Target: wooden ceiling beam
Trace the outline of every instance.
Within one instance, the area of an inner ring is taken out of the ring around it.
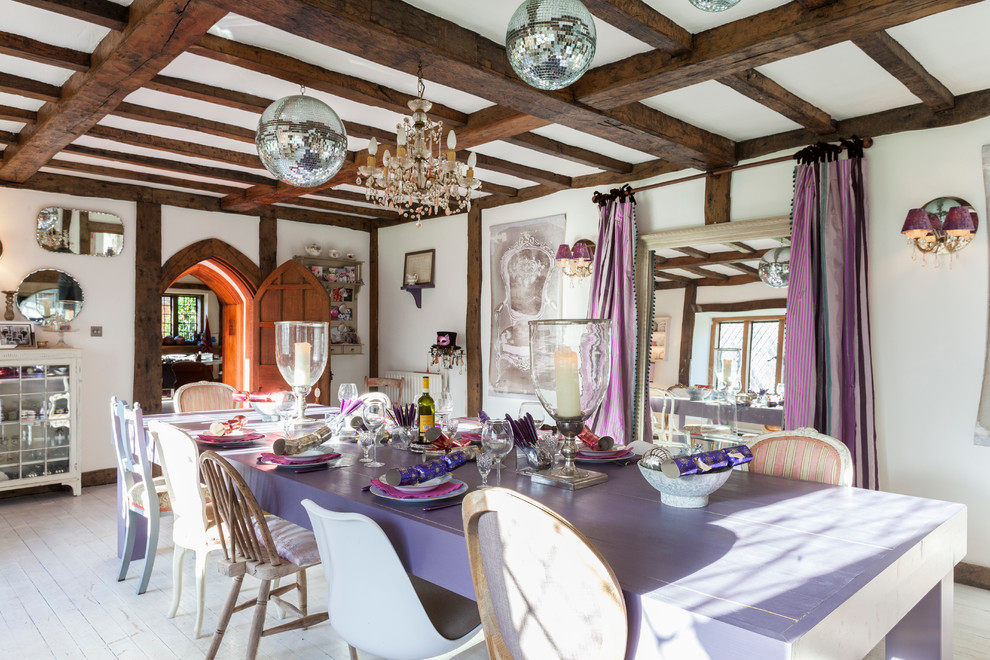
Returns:
[[[717,79],[718,82],[757,102],[799,124],[819,134],[828,134],[835,130],[835,125],[831,116],[824,111],[790,92],[766,76],[753,69],[749,69]]]
[[[641,0],[585,0],[584,4],[593,15],[633,37],[655,48],[674,56],[689,52],[692,47],[692,34]]]
[[[695,84],[720,78],[923,18],[950,9],[974,4],[980,0],[845,0],[809,11],[800,2],[792,2],[694,35],[692,52],[682,58],[672,58],[661,50],[642,53],[590,70],[574,85],[573,94],[579,102],[600,110],[606,110]]]
[[[370,218],[389,219],[394,218],[396,214],[392,211],[376,207],[374,208],[354,206],[354,205],[327,200],[298,197],[286,201],[285,203],[294,205],[307,206],[321,210],[352,214]],[[236,194],[244,191],[239,190],[234,193]]]
[[[59,87],[19,76],[0,72],[0,92],[48,102],[58,101],[61,91]]]
[[[689,246],[679,247],[672,249],[693,258],[701,260],[701,262],[706,263],[708,259],[712,256],[711,254]],[[665,263],[671,261],[668,258]],[[699,264],[691,264],[695,266]]]
[[[121,31],[127,26],[129,13],[128,7],[106,0],[15,0],[20,3],[108,28],[112,30]]]
[[[699,287],[704,286],[732,286],[757,282],[761,281],[758,275],[738,275],[736,276],[730,276],[725,279],[707,278],[703,278],[691,279],[689,283]],[[655,282],[654,286],[654,290],[662,290],[682,288],[686,285],[682,282]]]
[[[91,55],[87,53],[42,42],[20,35],[0,31],[0,54],[6,55],[39,63],[80,72],[87,71],[90,67]]]
[[[732,248],[737,251],[744,253],[752,254],[758,251],[744,242],[731,242],[726,244],[727,246]]]
[[[255,130],[182,113],[129,103],[122,103],[114,110],[113,115],[129,119],[177,128],[191,130],[229,139],[254,144],[255,140]]]
[[[19,182],[25,181],[64,147],[91,128],[118,105],[128,94],[142,86],[227,13],[226,9],[202,0],[137,0],[133,18],[123,33],[110,32],[97,46],[92,56],[93,65],[87,72],[75,74],[63,85],[59,101],[48,103],[40,109],[38,121],[22,130],[17,144],[8,148],[0,169],[0,179]]]
[[[600,154],[590,150],[552,140],[536,133],[529,132],[503,139],[508,143],[534,150],[538,152],[557,157],[582,165],[622,174],[629,174],[633,168],[632,164]]]
[[[34,123],[37,119],[37,112],[5,105],[0,105],[0,120],[19,122],[27,124]]]
[[[547,121],[564,125],[687,166],[705,168],[735,163],[733,142],[638,104],[638,108],[618,108],[606,113],[575,102],[570,89],[548,92],[535,89],[519,79],[508,63],[504,46],[458,25],[398,0],[377,0],[373,3],[352,1],[314,4],[297,0],[288,3],[283,0],[229,0],[232,11],[299,36],[351,53],[385,66],[413,74],[421,61],[427,79],[483,97],[492,102]]]
[[[263,170],[264,168],[256,153],[247,153],[201,144],[100,125],[95,125],[86,132],[86,136],[109,140],[138,147],[147,148],[165,151],[179,155],[210,160]]]
[[[483,154],[477,152],[477,167],[504,174],[536,182],[536,183],[559,189],[565,189],[571,187],[572,182],[570,177],[549,172],[517,163],[508,161]],[[468,152],[459,152],[457,157],[463,161],[468,156]]]
[[[685,284],[699,281],[699,278],[693,278],[664,271],[655,274],[656,276],[665,278],[671,281],[671,282]]]
[[[839,0],[797,0],[801,5],[810,10],[814,10],[833,4]]]
[[[922,64],[885,31],[880,31],[854,39],[853,43],[884,69],[896,78],[926,105],[937,111],[952,108],[955,102],[954,96],[950,90],[926,70]]]
[[[728,263],[727,266],[744,273],[752,275],[758,275],[758,269],[743,263]]]
[[[145,84],[145,88],[164,93],[200,101],[221,105],[248,112],[259,114],[263,112],[272,101],[263,97],[197,82],[169,76],[157,75]]]
[[[759,260],[768,250],[759,250],[749,254],[743,254],[734,251],[718,252],[709,254],[697,251],[708,255],[704,257],[697,256],[668,258],[656,266],[657,269],[680,268],[691,266],[729,265],[738,263]],[[680,250],[687,248],[676,248]]]
[[[54,159],[45,164],[45,168],[50,168],[118,178],[146,183],[166,185],[209,192],[221,195],[236,194],[241,189],[231,186],[227,186],[195,180],[167,176],[128,169],[115,168],[83,162]]]
[[[730,277],[729,275],[719,272],[696,266],[688,266],[683,269],[708,279],[726,280]]]

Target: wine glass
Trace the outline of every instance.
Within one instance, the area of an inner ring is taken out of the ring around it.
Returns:
[[[369,397],[365,401],[362,411],[362,417],[371,437],[371,445],[374,449],[374,458],[366,464],[370,467],[380,467],[385,464],[377,460],[377,439],[379,431],[386,421],[388,415],[384,397]],[[361,440],[362,447],[366,446],[363,436]]]
[[[284,436],[288,439],[290,436],[290,429],[296,412],[297,398],[293,392],[289,391],[280,391],[272,394],[271,398],[275,407],[275,411],[280,420]]]
[[[488,488],[487,478],[493,466],[495,458],[493,455],[486,452],[480,452],[476,458],[478,470],[481,477],[481,483],[478,488],[481,489]]]
[[[340,406],[342,407],[346,401],[356,399],[359,395],[358,389],[356,383],[342,383],[338,389],[338,401]]]
[[[508,454],[513,448],[512,436],[507,421],[503,419],[490,419],[485,422],[481,437],[484,453],[492,454],[498,462],[497,467],[497,485],[500,486],[501,458]]]
[[[540,429],[545,419],[546,413],[542,404],[537,401],[526,401],[520,404],[518,415],[520,419],[525,418],[527,412],[533,419],[534,425],[537,431]]]
[[[443,430],[448,437],[453,438],[455,436],[459,426],[459,422],[457,418],[449,414],[447,418],[446,418]]]
[[[375,440],[376,434],[369,431],[361,431],[358,435],[359,444],[365,454],[358,461],[371,466],[373,465],[373,460],[369,455],[371,450],[375,445]],[[378,463],[379,466],[383,464]]]

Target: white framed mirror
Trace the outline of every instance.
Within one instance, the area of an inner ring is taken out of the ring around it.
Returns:
[[[68,323],[75,319],[82,310],[84,297],[82,289],[77,280],[71,275],[58,269],[39,269],[28,274],[19,284],[16,293],[16,303],[21,314],[35,324],[48,326]]]
[[[46,207],[40,211],[36,221],[36,240],[41,247],[51,252],[110,257],[119,255],[123,248],[124,240],[124,227],[120,217],[109,213],[57,207]]]

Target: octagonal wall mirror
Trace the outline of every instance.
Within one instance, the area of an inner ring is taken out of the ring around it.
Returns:
[[[41,269],[28,274],[19,284],[16,293],[16,303],[21,314],[27,319],[39,325],[60,325],[70,322],[77,317],[83,306],[83,292],[77,280],[66,272],[55,269]]]
[[[108,213],[56,207],[48,207],[41,210],[37,219],[36,239],[39,245],[49,251],[53,252],[100,256],[117,256],[123,248],[124,236],[123,222],[120,217]]]

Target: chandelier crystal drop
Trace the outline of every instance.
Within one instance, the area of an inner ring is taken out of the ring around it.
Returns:
[[[422,217],[442,214],[449,215],[470,210],[472,191],[479,189],[481,184],[474,174],[477,156],[473,151],[469,154],[466,166],[456,161],[456,136],[453,129],[446,134],[446,151],[443,145],[443,123],[431,121],[427,115],[433,104],[424,99],[425,87],[420,66],[418,74],[418,98],[409,101],[408,105],[413,114],[397,124],[396,151],[394,157],[387,148],[382,157],[381,167],[377,165],[378,140],[372,138],[368,147],[367,164],[359,167],[356,184],[365,188],[366,199],[381,207],[395,211],[402,216],[417,220],[417,226],[422,226]]]
[[[762,281],[769,286],[775,288],[781,288],[787,286],[789,279],[789,271],[790,247],[779,247],[768,251],[762,258],[758,265],[758,274]]]
[[[731,8],[737,4],[741,0],[690,0],[691,4],[692,4],[699,9],[710,12],[721,12]]]
[[[326,182],[339,172],[347,155],[347,136],[343,123],[333,109],[317,99],[300,94],[282,98],[272,103],[262,114],[256,133],[256,145],[259,157],[267,170],[281,181],[299,187],[314,187]]]
[[[513,69],[522,80],[534,87],[545,90],[556,90],[566,87],[579,79],[590,67],[596,51],[596,28],[592,16],[580,0],[526,0],[515,11],[506,29],[506,50],[509,61]]]

